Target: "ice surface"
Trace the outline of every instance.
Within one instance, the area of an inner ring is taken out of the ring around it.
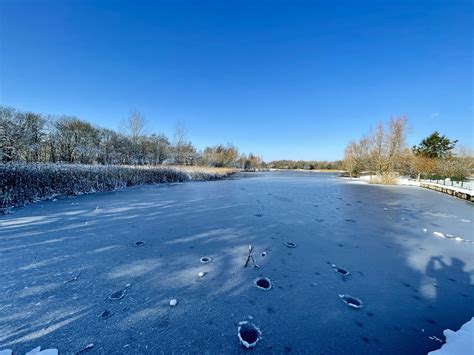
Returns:
[[[141,353],[211,353],[234,354],[246,351],[236,337],[238,323],[250,315],[264,334],[254,350],[261,353],[362,354],[425,354],[442,346],[428,336],[444,340],[443,329],[457,329],[474,315],[473,283],[474,244],[431,236],[433,231],[474,241],[472,224],[460,220],[473,220],[473,207],[462,200],[426,189],[350,184],[334,175],[277,172],[245,174],[228,180],[130,188],[118,192],[102,193],[33,204],[0,218],[0,347],[21,355],[41,344],[45,348],[58,348],[60,353],[76,353],[92,342],[97,354]],[[355,311],[341,301],[338,294],[347,294],[362,299],[364,307]],[[257,277],[268,277],[272,283],[271,291],[257,289],[254,282]],[[250,245],[260,268],[244,267]],[[107,296],[126,287],[124,298],[110,300]],[[352,274],[348,277],[335,273],[332,263]],[[99,317],[106,309],[114,314],[108,320]],[[212,263],[201,264],[202,256],[212,256]],[[175,308],[168,304],[173,297],[180,301]],[[296,248],[285,247],[287,240],[296,243]],[[143,247],[134,247],[135,241],[146,241]],[[207,272],[200,283],[198,272]]]

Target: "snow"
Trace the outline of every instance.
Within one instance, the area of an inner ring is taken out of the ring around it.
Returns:
[[[440,349],[435,351],[429,352],[430,355],[467,355],[474,354],[474,316],[470,321],[466,322],[458,331],[454,331],[449,329],[444,330],[443,334],[446,338],[446,342]]]
[[[58,350],[56,349],[51,349],[41,350],[41,346],[39,346],[29,351],[24,355],[58,355]]]
[[[473,190],[467,188],[463,188],[456,186],[452,186],[449,184],[446,185],[433,182],[425,181],[424,180],[420,181],[415,180],[405,177],[400,177],[396,179],[397,185],[404,186],[411,186],[420,187],[423,183],[423,185],[427,185],[445,188],[448,188],[456,192],[461,193],[472,195]],[[364,175],[357,178],[349,178],[345,177],[340,178],[352,184],[369,184],[372,178],[368,175]]]

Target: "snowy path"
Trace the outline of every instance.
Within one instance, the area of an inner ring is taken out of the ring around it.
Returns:
[[[240,179],[143,187],[36,204],[15,210],[13,214],[0,217],[0,350],[9,348],[23,353],[36,347],[58,348],[60,353],[77,352],[92,344],[87,353],[134,353],[181,352],[239,353],[247,351],[238,343],[237,330],[240,321],[253,322],[263,334],[254,351],[266,353],[396,353],[425,354],[440,347],[444,328],[457,329],[474,315],[474,245],[436,237],[434,231],[473,240],[474,208],[463,201],[424,189],[350,184],[326,174],[273,172],[252,174]],[[260,268],[244,267],[250,245],[254,246],[253,257]],[[259,289],[256,285],[258,277],[271,281],[271,289]]]

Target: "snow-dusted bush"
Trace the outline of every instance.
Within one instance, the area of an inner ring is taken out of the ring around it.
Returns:
[[[5,212],[8,208],[22,206],[31,202],[48,199],[60,196],[66,196],[105,191],[109,191],[135,185],[177,182],[192,180],[213,180],[222,178],[232,173],[231,169],[222,169],[199,167],[152,166],[115,166],[33,163],[7,163],[0,165],[0,212]]]

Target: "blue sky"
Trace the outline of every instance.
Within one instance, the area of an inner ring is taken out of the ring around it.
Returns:
[[[197,147],[232,142],[242,151],[260,153],[265,160],[282,159],[339,159],[349,138],[359,138],[379,121],[385,121],[391,116],[408,115],[410,124],[409,145],[436,130],[473,148],[473,6],[471,1],[135,1],[24,1],[0,0],[0,104],[43,113],[75,115],[104,127],[116,128],[133,107],[146,116],[150,130],[171,135],[177,120],[185,122],[189,137]]]

